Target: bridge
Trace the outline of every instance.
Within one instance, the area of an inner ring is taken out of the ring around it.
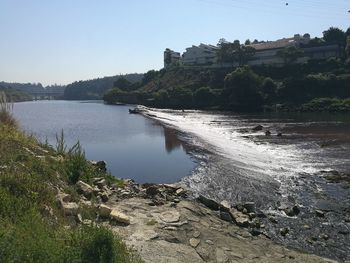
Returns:
[[[63,97],[64,93],[64,89],[60,90],[50,90],[42,89],[44,90],[36,91],[29,92],[33,99],[34,100],[53,100],[58,99]]]

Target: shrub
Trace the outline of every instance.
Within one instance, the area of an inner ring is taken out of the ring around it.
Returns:
[[[12,117],[13,104],[9,102],[8,101],[6,96],[4,92],[1,91],[0,94],[0,124],[3,124],[15,127],[17,127],[17,123],[13,116]]]

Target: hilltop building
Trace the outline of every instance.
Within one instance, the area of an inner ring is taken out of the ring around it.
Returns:
[[[302,49],[304,53],[303,57],[299,58],[295,63],[302,63],[310,59],[326,59],[331,57],[335,57],[337,58],[341,56],[341,51],[339,45],[335,44],[329,44],[325,43],[319,44],[311,44],[311,39],[309,34],[305,34],[302,36],[297,34],[292,37],[280,39],[275,41],[265,41],[248,45],[249,46],[255,48],[255,55],[246,63],[249,65],[277,65],[275,66],[283,65],[284,62],[282,58],[278,56],[278,51],[293,46]],[[179,52],[175,52],[167,48],[164,53],[164,64],[165,68],[175,63],[187,66],[219,67],[227,67],[238,66],[238,64],[226,63],[218,63],[217,58],[217,54],[218,46],[203,44],[186,48],[185,52],[181,55]]]

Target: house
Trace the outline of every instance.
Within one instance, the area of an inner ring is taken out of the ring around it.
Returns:
[[[183,53],[182,58],[182,63],[185,65],[211,65],[216,64],[217,57],[216,52],[217,54],[218,47],[217,46],[202,44],[202,43],[198,46],[193,46],[186,49],[186,52]]]
[[[164,51],[164,67],[166,68],[172,65],[179,63],[181,58],[181,54],[178,52],[176,52],[168,48]]]

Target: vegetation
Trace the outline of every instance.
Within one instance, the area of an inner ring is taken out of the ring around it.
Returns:
[[[32,100],[32,99],[31,95],[22,91],[17,90],[12,88],[7,88],[3,86],[0,85],[0,93],[1,93],[5,94],[8,100],[8,101],[15,102],[28,101]]]
[[[131,83],[136,83],[142,80],[142,74],[129,74],[125,75],[120,75],[109,77],[100,78],[91,80],[74,82],[74,83],[67,85],[64,95],[64,99],[69,100],[85,100],[102,99],[104,93],[109,89],[114,86],[114,82],[115,83],[121,78],[126,80]]]
[[[349,55],[350,45],[350,28],[345,32],[337,28],[331,28],[323,32],[325,37],[312,39],[308,45],[321,45],[327,43],[338,44],[344,52],[343,57],[324,60],[309,59],[306,63],[293,63],[303,56],[303,51],[295,46],[280,50],[278,54],[285,62],[283,66],[263,65],[249,67],[245,65],[254,54],[254,50],[249,49],[250,40],[243,45],[237,40],[231,43],[223,39],[219,40],[217,57],[220,63],[225,63],[225,67],[219,68],[191,67],[178,66],[160,70],[147,72],[140,83],[131,86],[124,81],[115,84],[113,88],[104,94],[104,100],[108,103],[120,102],[145,105],[154,107],[214,109],[218,109],[239,111],[282,110],[311,110],[348,111],[347,100],[350,96],[350,59]],[[329,98],[330,104],[326,107],[316,106],[318,98]],[[252,43],[260,43],[257,39]]]
[[[119,183],[116,179],[97,170],[86,161],[82,150],[79,144],[70,149],[63,146],[65,136],[62,134],[57,145],[58,151],[50,146],[41,144],[34,138],[19,131],[13,121],[7,121],[11,118],[11,106],[1,101],[1,110],[8,113],[5,119],[1,113],[0,125],[0,262],[92,262],[140,262],[128,250],[120,239],[113,235],[111,231],[103,227],[76,224],[74,220],[65,215],[56,200],[57,189],[76,195],[74,183],[80,179],[88,181],[97,176],[107,178],[109,183]],[[97,215],[82,206],[81,213],[84,218],[89,213],[93,219]]]

